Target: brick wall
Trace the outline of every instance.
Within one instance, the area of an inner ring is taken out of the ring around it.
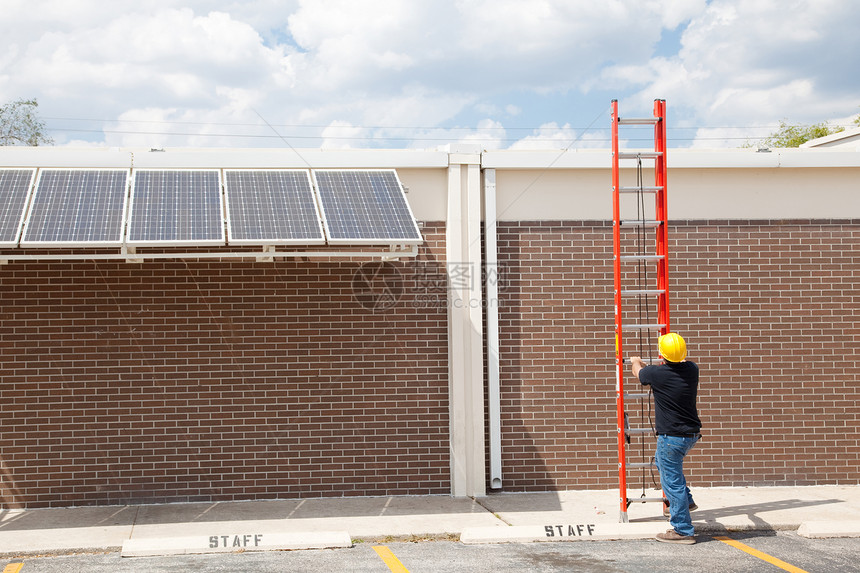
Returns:
[[[330,496],[448,493],[448,366],[443,224],[426,225],[420,257],[381,270],[397,274],[396,304],[389,308],[377,287],[361,287],[379,268],[346,262],[288,260],[279,262],[11,263],[0,268],[0,497],[3,507]],[[671,225],[672,326],[688,338],[691,358],[702,365],[700,401],[705,437],[686,463],[692,483],[699,486],[855,483],[860,469],[860,380],[851,358],[860,350],[860,221],[682,221]],[[504,488],[510,492],[611,487],[617,485],[614,398],[611,227],[607,222],[504,222],[499,224],[499,264]],[[650,455],[651,444],[632,444],[631,460]],[[641,476],[630,474],[630,488],[639,487]]]
[[[176,261],[135,263],[115,262],[11,263],[0,268],[0,500],[4,507],[223,500],[356,495],[435,494],[449,492],[447,322],[444,304],[431,304],[438,293],[426,286],[442,276],[444,228],[430,225],[423,230],[427,241],[419,259],[390,264],[377,275],[380,263],[362,269],[359,262],[285,260],[274,263]],[[397,303],[389,307],[382,284],[395,285]]]
[[[705,437],[685,463],[692,483],[701,486],[856,484],[860,469],[860,375],[853,360],[860,350],[860,221],[685,221],[672,223],[670,230],[671,327],[689,340],[689,358],[701,364],[700,409]],[[499,224],[503,480],[507,491],[617,487],[611,224],[603,222],[508,222]],[[653,437],[644,443],[633,440],[628,461],[643,461],[651,455]],[[648,410],[632,401],[627,408],[634,421],[641,415],[647,424]],[[642,353],[637,340],[625,337],[625,354]],[[641,469],[627,474],[630,488],[642,487]]]

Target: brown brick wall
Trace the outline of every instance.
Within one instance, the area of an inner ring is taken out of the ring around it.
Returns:
[[[11,263],[0,268],[0,501],[6,507],[328,496],[448,493],[448,366],[444,266],[444,224],[425,226],[427,241],[418,260],[395,263],[402,289],[394,307],[368,309],[371,296],[355,296],[359,263],[291,260],[277,262]],[[700,401],[705,437],[687,461],[691,482],[699,486],[855,483],[860,469],[858,375],[851,358],[860,350],[860,224],[856,221],[684,221],[671,225],[672,325],[690,341],[690,357],[703,367]],[[503,462],[505,490],[518,491],[615,487],[617,483],[614,402],[611,226],[604,222],[506,222],[499,225]],[[633,443],[631,458],[642,457],[640,445]],[[630,488],[638,487],[642,478],[631,473]],[[630,355],[636,342],[624,340]]]
[[[701,364],[700,409],[705,437],[685,463],[692,483],[701,486],[855,484],[860,470],[860,376],[854,362],[860,350],[860,221],[686,221],[672,223],[670,230],[671,327],[689,340],[689,358]],[[503,480],[506,491],[617,487],[611,224],[603,222],[508,222],[499,224]],[[643,461],[652,454],[653,438],[644,443],[634,440],[628,461]],[[635,427],[649,412],[633,401],[627,407]],[[626,355],[641,353],[636,337],[625,336]],[[627,474],[630,488],[642,487],[641,469]],[[639,311],[635,301],[626,305],[625,321],[636,319],[627,313]],[[628,376],[628,388],[637,384]]]
[[[282,498],[353,495],[438,494],[449,493],[447,316],[444,306],[425,300],[439,293],[425,286],[442,275],[444,227],[426,226],[421,258],[392,264],[399,274],[400,299],[393,308],[365,308],[375,295],[354,296],[354,279],[361,263],[290,260],[269,263],[220,261],[11,263],[0,268],[0,499],[4,507]]]

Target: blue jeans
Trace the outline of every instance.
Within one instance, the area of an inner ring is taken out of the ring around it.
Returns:
[[[655,459],[659,472],[663,491],[670,504],[670,524],[678,534],[688,536],[695,535],[689,510],[689,506],[693,501],[683,473],[683,459],[689,451],[698,441],[699,437],[679,437],[663,435],[657,435],[657,447]]]

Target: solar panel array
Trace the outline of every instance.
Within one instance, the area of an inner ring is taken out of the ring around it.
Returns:
[[[25,225],[21,246],[57,246],[83,244],[90,246],[109,246],[121,244],[127,193],[129,171],[124,169],[44,169],[39,172],[32,201]]]
[[[394,170],[314,170],[314,174],[321,203],[326,230],[330,242],[334,244],[377,244],[382,243],[399,244],[420,243],[421,235],[405,197],[402,187]]]
[[[17,245],[23,222],[25,209],[35,174],[35,169],[0,169],[0,246],[6,247]]]
[[[225,192],[227,211],[228,237],[230,244],[323,244],[325,240],[309,173],[305,170],[225,170]]]
[[[132,208],[130,213],[127,242],[131,245],[206,245],[225,244],[225,238],[222,211],[220,174],[218,170],[136,170],[132,192]]]
[[[0,168],[0,247],[33,247],[192,246],[235,244],[271,245],[286,244],[418,244],[422,239],[395,170],[224,169],[213,169],[85,169],[57,168],[23,169]]]

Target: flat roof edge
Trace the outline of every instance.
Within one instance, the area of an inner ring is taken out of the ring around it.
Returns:
[[[45,167],[64,168],[174,168],[275,169],[282,168],[325,169],[330,168],[411,169],[446,168],[460,150],[362,149],[346,150],[268,148],[205,149],[171,148],[164,149],[120,148],[19,147],[0,147],[0,167],[21,168]],[[670,149],[667,154],[668,168],[674,169],[803,168],[860,168],[860,149],[830,148],[804,149]],[[607,169],[611,167],[610,150],[594,149],[551,150],[485,150],[474,153],[482,168],[518,170]],[[633,161],[623,161],[622,167],[635,167]]]
[[[446,151],[428,150],[339,150],[272,148],[202,149],[178,148],[152,149],[138,148],[9,147],[0,147],[0,167],[84,167],[187,168],[254,168],[258,169],[297,168],[309,169],[344,168],[448,168],[449,155]]]
[[[774,149],[766,150],[744,149],[716,150],[670,149],[667,153],[668,169],[694,169],[781,168],[815,168],[860,167],[860,151],[854,150],[820,149]],[[611,165],[611,152],[607,150],[539,150],[529,151],[500,150],[482,152],[482,167],[498,169],[548,170],[569,169],[609,169]],[[636,166],[629,160],[622,163],[622,168]]]

